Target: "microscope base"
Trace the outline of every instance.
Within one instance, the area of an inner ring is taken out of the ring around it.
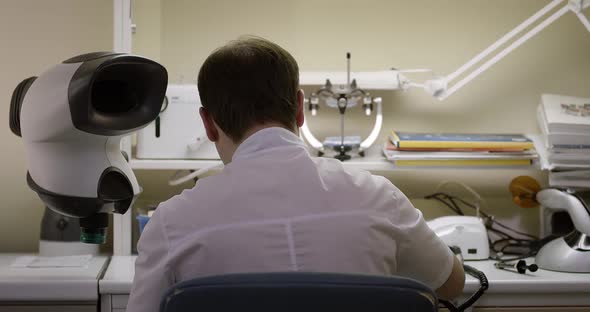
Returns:
[[[566,236],[558,238],[548,243],[540,249],[534,261],[540,268],[553,271],[579,273],[590,273],[590,238],[584,234],[574,231]]]

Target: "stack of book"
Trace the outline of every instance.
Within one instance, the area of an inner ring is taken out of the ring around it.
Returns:
[[[397,166],[404,167],[497,167],[530,166],[537,157],[532,140],[523,135],[517,134],[447,134],[413,133],[392,131],[384,148],[384,155]]]
[[[550,94],[544,94],[538,107],[537,114],[538,124],[542,131],[542,135],[536,144],[540,155],[542,168],[549,170],[549,182],[551,186],[572,187],[590,187],[590,99]]]

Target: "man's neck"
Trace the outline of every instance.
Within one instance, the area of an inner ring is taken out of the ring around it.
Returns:
[[[265,129],[269,128],[276,127],[282,128],[292,132],[299,136],[298,129],[295,131],[291,129],[285,127],[281,124],[277,123],[267,123],[263,124],[259,124],[252,127],[245,132],[241,141],[237,143],[233,142],[228,138],[226,138],[225,147],[223,148],[225,152],[224,155],[227,157],[222,157],[224,164],[228,164],[231,160],[235,152],[242,143],[250,137],[259,131]]]
[[[264,123],[266,124],[262,124],[256,125],[247,130],[244,135],[242,139],[239,143],[236,144],[236,148],[252,135],[261,130],[268,128],[277,127],[285,129],[294,133],[298,136],[298,133],[292,129],[288,128],[287,128],[281,124],[277,123]]]

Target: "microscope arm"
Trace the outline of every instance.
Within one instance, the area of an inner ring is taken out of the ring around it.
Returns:
[[[575,196],[564,191],[561,191],[557,189],[544,189],[536,194],[536,200],[546,208],[555,210],[568,212],[576,229],[582,233],[590,236],[590,215],[584,206],[584,204]]]

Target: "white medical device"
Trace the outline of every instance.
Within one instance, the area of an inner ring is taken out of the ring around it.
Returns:
[[[162,65],[142,57],[122,53],[98,52],[77,56],[54,66],[37,77],[31,77],[22,81],[15,89],[10,104],[10,127],[13,133],[23,138],[26,155],[28,184],[49,208],[61,214],[80,219],[81,241],[88,243],[105,243],[108,213],[125,214],[141,191],[136,178],[120,148],[121,138],[143,127],[156,118],[160,111],[167,83],[167,71]]]
[[[427,222],[428,225],[446,245],[460,247],[463,260],[484,260],[489,258],[489,244],[487,232],[482,220],[478,217],[468,216],[446,216],[437,218]]]
[[[536,200],[546,209],[567,212],[570,216],[574,226],[574,230],[570,233],[564,236],[554,239],[542,247],[536,255],[535,261],[538,266],[544,269],[566,272],[586,273],[590,273],[590,207],[588,207],[588,201],[590,196],[590,192],[583,192],[577,193],[571,190],[545,189],[536,194]]]
[[[146,127],[140,130],[137,135],[137,158],[146,159],[220,159],[214,144],[208,140],[203,124],[199,115],[201,104],[197,86],[193,84],[185,84],[183,85],[168,85],[162,109],[158,117]]]
[[[365,152],[376,140],[381,130],[383,118],[382,115],[382,98],[378,97],[373,97],[367,90],[360,87],[357,78],[351,78],[350,63],[350,53],[347,53],[347,65],[346,80],[342,82],[341,77],[334,77],[333,75],[325,76],[320,89],[315,92],[311,93],[310,97],[304,100],[312,116],[316,115],[320,107],[320,102],[325,102],[326,106],[332,108],[337,108],[340,116],[340,137],[328,137],[323,143],[315,138],[305,121],[301,128],[303,137],[318,151],[318,155],[322,156],[327,149],[334,149],[338,154],[334,157],[342,161],[352,158],[347,153],[357,148],[360,156],[365,156]],[[360,136],[344,137],[344,115],[348,108],[356,107],[361,102],[363,112],[369,117],[376,110],[375,122],[372,130],[368,137],[361,141]],[[315,77],[309,73],[301,73],[300,82],[301,86],[313,82],[319,82],[313,78],[321,77],[322,74],[316,73]]]

